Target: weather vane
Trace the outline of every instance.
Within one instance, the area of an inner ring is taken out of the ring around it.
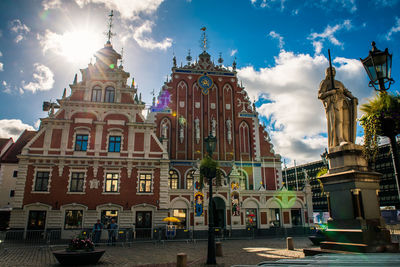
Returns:
[[[208,39],[207,41],[206,31],[206,27],[203,27],[199,30],[203,31],[203,34],[201,42],[202,45],[201,46],[203,50],[204,53],[207,49],[209,44],[207,43]]]
[[[116,35],[112,32],[113,20],[112,22],[113,18],[113,11],[112,9],[109,15],[108,30],[108,32],[106,34],[108,38],[108,43],[110,43],[112,37]]]

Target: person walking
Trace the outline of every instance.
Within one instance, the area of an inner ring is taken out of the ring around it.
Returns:
[[[103,225],[99,219],[98,219],[96,223],[94,224],[93,229],[93,242],[96,246],[100,241],[101,235],[103,227]]]
[[[108,241],[108,245],[112,245],[115,246],[117,230],[118,229],[118,225],[115,220],[116,219],[112,219],[111,222],[108,227],[108,234],[109,238]]]

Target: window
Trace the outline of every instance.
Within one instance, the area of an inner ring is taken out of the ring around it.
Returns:
[[[66,210],[65,217],[65,222],[64,229],[81,229],[82,227],[83,214],[83,210]]]
[[[246,209],[246,226],[249,227],[257,227],[257,209]]]
[[[101,222],[106,230],[108,228],[106,227],[110,224],[112,219],[114,219],[117,224],[118,222],[118,210],[102,210],[101,213]]]
[[[151,188],[152,178],[152,174],[140,174],[139,179],[139,192],[142,193],[148,193],[152,192]]]
[[[73,172],[71,177],[70,188],[70,192],[83,192],[84,180],[85,173],[83,173]]]
[[[120,152],[121,140],[121,136],[110,136],[109,139],[109,147],[108,151],[111,152]]]
[[[178,175],[177,171],[173,170],[170,170],[169,173],[169,178],[168,182],[169,188],[174,189],[178,189],[179,176]]]
[[[195,170],[189,170],[186,176],[186,189],[193,189],[193,185],[194,177]]]
[[[87,150],[88,136],[89,135],[76,135],[75,150],[76,151],[85,151]]]
[[[181,221],[177,223],[176,222],[177,229],[185,229],[186,227],[187,214],[186,209],[173,209],[173,217],[177,218]]]
[[[18,171],[14,170],[13,173],[13,177],[18,177]]]
[[[95,102],[101,102],[102,89],[99,86],[95,86],[92,91],[92,101]]]
[[[15,190],[10,190],[10,197],[14,197],[15,195]]]
[[[48,190],[49,172],[37,172],[36,177],[35,187],[35,191],[48,191]]]
[[[114,101],[115,89],[112,87],[107,87],[105,93],[105,102],[113,103]]]
[[[118,192],[119,174],[117,173],[107,173],[106,175],[105,192]]]

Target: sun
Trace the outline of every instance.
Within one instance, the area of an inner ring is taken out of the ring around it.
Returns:
[[[47,44],[49,44],[54,50],[57,54],[62,56],[70,62],[80,64],[87,64],[93,56],[96,51],[100,49],[105,41],[104,36],[100,36],[97,32],[86,29],[80,29],[82,30],[67,31],[62,34],[49,33],[46,35],[47,39]]]

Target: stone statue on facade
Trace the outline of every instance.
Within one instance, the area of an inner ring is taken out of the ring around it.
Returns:
[[[216,122],[215,118],[212,118],[211,122],[212,136],[215,137],[216,135]]]
[[[227,139],[229,144],[231,144],[232,138],[232,130],[231,132],[232,127],[232,123],[230,119],[229,118],[226,122],[227,132]]]
[[[325,73],[326,75],[325,79],[321,82],[319,87],[318,98],[321,99],[324,105],[326,112],[328,131],[328,144],[329,148],[339,146],[350,143],[355,143],[356,133],[356,126],[357,108],[358,100],[351,93],[341,82],[334,79],[336,73],[335,68],[327,68]]]
[[[162,136],[163,138],[167,138],[167,135],[168,127],[167,123],[164,123],[162,126]]]
[[[200,121],[198,117],[196,117],[195,121],[194,119],[195,127],[195,136],[197,144],[199,143],[200,139]]]

